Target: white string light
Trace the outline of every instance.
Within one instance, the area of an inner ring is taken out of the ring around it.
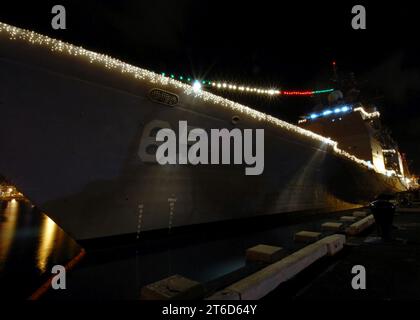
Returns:
[[[244,114],[264,123],[264,122],[326,144],[330,146],[335,153],[369,169],[375,169],[373,165],[369,162],[358,158],[339,148],[337,142],[274,117],[219,96],[202,90],[194,90],[194,87],[174,79],[165,77],[150,71],[137,67],[131,65],[119,60],[106,55],[87,50],[83,48],[30,31],[5,24],[0,22],[0,36],[3,32],[8,35],[10,40],[19,40],[50,49],[53,52],[64,53],[86,59],[91,63],[102,64],[105,68],[123,73],[131,74],[136,79],[148,80],[152,84],[158,84],[176,89],[183,89],[186,95],[193,95],[197,98],[201,98],[204,101],[208,101],[236,112]],[[226,83],[214,83],[214,87],[235,90],[274,95],[281,91],[274,89],[268,89],[254,88],[234,85]],[[369,115],[362,107],[360,111],[368,117],[379,116],[379,111]]]
[[[364,111],[366,110],[362,107],[358,107],[353,110],[355,111],[359,111],[361,113],[362,117],[364,120],[367,119],[377,118],[380,117],[380,113],[377,111],[369,113],[370,112]]]
[[[211,86],[217,89],[224,90],[234,91],[239,92],[256,93],[256,94],[273,96],[277,95],[281,95],[281,91],[277,89],[273,88],[261,88],[245,86],[243,85],[231,84],[224,82],[211,82]]]

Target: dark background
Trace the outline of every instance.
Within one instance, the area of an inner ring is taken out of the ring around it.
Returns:
[[[207,1],[193,0],[181,1],[139,0],[103,1],[96,0],[78,1],[66,1],[0,2],[0,21],[26,28],[96,51],[106,53],[135,65],[155,71],[187,75],[202,79],[229,81],[242,84],[293,90],[320,89],[331,86],[332,62],[336,60],[340,76],[346,77],[350,72],[354,72],[364,100],[377,104],[383,118],[409,161],[414,172],[420,174],[420,152],[417,141],[420,137],[420,74],[419,15],[413,2],[401,2],[319,1],[310,3],[301,1]],[[300,115],[310,112],[318,101],[314,98],[294,97],[255,97],[226,93],[227,97],[295,123]],[[56,4],[64,5],[67,12],[67,30],[52,30],[51,25],[51,7]],[[351,8],[358,3],[364,5],[367,12],[367,30],[353,30],[351,26]]]

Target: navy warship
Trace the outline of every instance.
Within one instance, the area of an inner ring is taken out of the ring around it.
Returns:
[[[304,117],[298,125],[292,124],[185,83],[131,65],[120,60],[27,30],[0,23],[0,100],[1,112],[0,141],[0,173],[69,234],[80,242],[124,235],[132,240],[141,239],[143,233],[256,217],[263,217],[316,210],[326,212],[363,206],[380,193],[408,190],[411,179],[404,170],[400,151],[379,137],[380,112],[360,103],[340,103]],[[264,171],[257,175],[244,175],[244,165],[177,164],[161,165],[156,162],[156,133],[163,128],[176,128],[181,120],[193,128],[209,129],[264,129]]]

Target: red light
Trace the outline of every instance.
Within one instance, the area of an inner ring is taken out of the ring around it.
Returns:
[[[282,94],[287,95],[294,96],[298,96],[313,95],[313,91],[283,91]]]
[[[334,67],[336,65],[336,61],[334,61],[332,63]]]

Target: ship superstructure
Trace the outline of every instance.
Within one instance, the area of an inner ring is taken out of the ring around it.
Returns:
[[[303,117],[298,123],[301,127],[336,141],[339,148],[348,152],[365,161],[373,167],[376,172],[389,176],[396,176],[403,180],[408,184],[410,183],[410,176],[407,164],[402,154],[399,150],[397,143],[393,140],[389,132],[382,124],[380,120],[380,113],[376,107],[366,107],[361,103],[340,103],[328,107],[318,112],[311,113]]]

